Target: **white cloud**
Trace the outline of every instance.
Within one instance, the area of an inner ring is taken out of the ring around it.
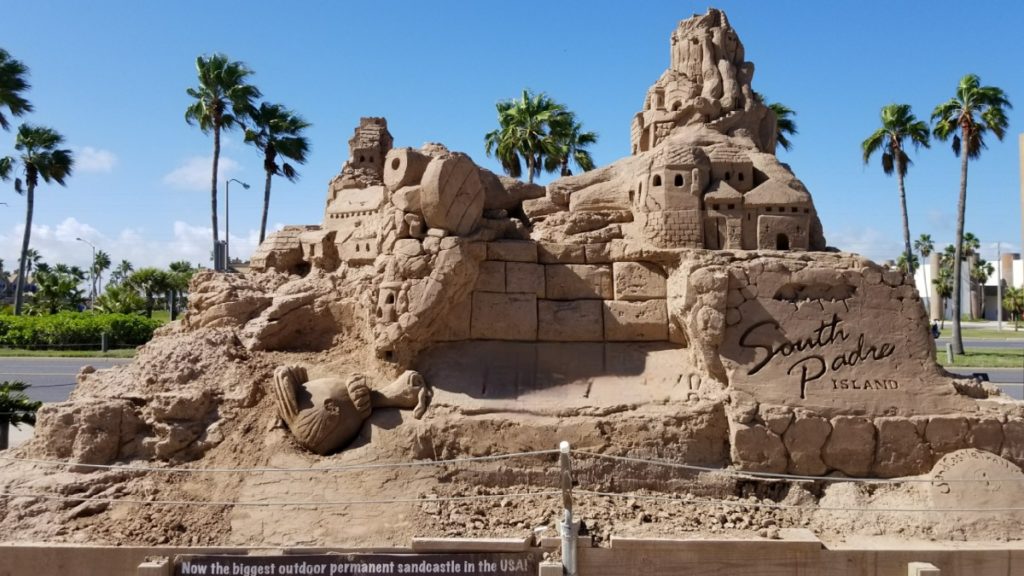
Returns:
[[[210,189],[210,182],[212,163],[212,157],[195,156],[187,159],[183,164],[163,177],[163,182],[174,187],[182,189],[201,191]],[[229,178],[233,175],[237,174],[241,167],[239,163],[232,159],[222,155],[219,160],[218,173],[218,179],[223,180]]]
[[[63,263],[85,267],[91,262],[92,252],[90,246],[75,239],[83,238],[100,250],[107,252],[115,265],[123,259],[129,261],[137,268],[148,266],[165,267],[171,262],[181,260],[204,266],[211,267],[212,237],[211,228],[178,221],[170,225],[169,239],[154,239],[158,234],[142,229],[124,229],[115,234],[108,235],[70,216],[56,225],[34,224],[32,228],[31,246],[40,253],[44,261],[51,264]],[[22,223],[0,233],[0,254],[6,270],[16,269],[24,227]],[[240,235],[231,233],[230,251],[233,258],[248,259],[258,243],[258,230],[252,229]]]
[[[100,149],[89,146],[86,146],[75,150],[75,164],[76,168],[84,172],[110,173],[116,165],[118,160],[117,156],[112,152],[108,150]]]
[[[870,227],[856,229],[847,227],[839,230],[834,230],[826,234],[826,239],[829,246],[833,246],[843,251],[857,253],[879,263],[889,260],[895,260],[903,250],[901,237],[890,236]]]

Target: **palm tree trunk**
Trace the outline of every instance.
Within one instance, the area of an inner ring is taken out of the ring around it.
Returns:
[[[216,257],[219,241],[218,227],[217,198],[217,184],[218,168],[220,149],[220,126],[215,123],[214,128],[214,147],[212,163],[211,180],[211,215],[213,240],[214,260]]]
[[[6,450],[9,446],[9,430],[10,426],[9,421],[9,417],[5,416],[0,416],[0,450]]]
[[[266,173],[265,186],[265,190],[261,223],[259,238],[259,244],[262,244],[264,240],[269,208],[269,204],[271,192],[272,171],[267,170]]]
[[[957,224],[955,240],[955,252],[953,266],[953,296],[952,345],[955,354],[963,354],[964,350],[961,331],[961,299],[962,255],[968,170],[968,157],[967,148],[969,141],[968,127],[964,127],[961,145],[961,179],[958,203]]]
[[[896,169],[901,209],[905,252],[906,271],[912,278],[914,273],[914,267],[912,262],[913,254],[911,244],[908,215],[904,182],[904,177],[902,173],[901,161],[897,153],[896,161],[897,165]]]
[[[17,280],[15,296],[15,306],[14,315],[20,315],[23,305],[24,292],[26,281],[26,264],[30,242],[31,228],[34,206],[34,195],[35,181],[36,177],[31,166],[29,169],[31,173],[26,176],[27,186],[26,220],[22,246],[19,273]]]
[[[167,295],[169,306],[170,320],[172,321],[176,320],[178,315],[177,296],[177,291],[174,289],[169,290]]]
[[[527,157],[528,179],[528,183],[531,184],[533,183],[534,175],[534,158],[532,154],[528,154]]]

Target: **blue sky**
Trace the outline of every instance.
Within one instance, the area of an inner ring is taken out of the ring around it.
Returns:
[[[43,185],[37,194],[33,244],[49,262],[87,263],[91,251],[76,236],[137,265],[163,265],[178,258],[208,264],[210,229],[208,176],[212,139],[184,122],[186,88],[195,84],[194,57],[218,51],[249,64],[266,100],[287,104],[311,121],[312,153],[298,183],[274,179],[270,225],[320,223],[327,185],[346,159],[348,139],[360,116],[386,116],[398,147],[439,141],[497,172],[498,166],[483,153],[483,134],[495,126],[494,102],[517,95],[525,87],[545,92],[568,105],[601,140],[592,150],[599,165],[628,154],[630,119],[641,106],[646,90],[669,64],[669,36],[679,20],[706,9],[708,4],[674,1],[634,3],[620,2],[288,2],[88,2],[36,0],[6,4],[0,45],[31,68],[35,112],[25,120],[59,129],[77,154],[78,167],[66,188]],[[890,102],[910,103],[918,117],[926,119],[936,104],[952,96],[959,77],[970,71],[1005,90],[1018,107],[1010,112],[1010,131],[1003,143],[990,138],[988,150],[970,168],[967,225],[988,246],[1018,249],[1021,241],[1017,137],[1024,129],[1024,79],[1019,28],[1024,19],[1019,2],[885,2],[721,2],[755,66],[754,89],[798,111],[794,150],[779,154],[812,191],[830,245],[886,260],[899,254],[901,239],[896,182],[882,174],[877,160],[864,167],[858,144],[879,125],[879,108]],[[960,164],[946,142],[916,153],[907,181],[912,235],[928,233],[940,244],[953,241]],[[254,185],[248,192],[232,185],[231,224],[233,255],[247,256],[255,244],[264,178],[259,157],[235,131],[226,135],[221,172]],[[0,255],[8,269],[15,265],[24,219],[24,198],[2,191],[0,211]],[[12,152],[14,134],[0,132],[0,155]]]

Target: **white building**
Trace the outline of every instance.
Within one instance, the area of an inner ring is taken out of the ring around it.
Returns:
[[[998,279],[1002,278],[1004,291],[1007,287],[1024,287],[1024,261],[1019,253],[1002,253],[1001,257],[992,261],[994,271],[983,287],[983,298],[979,300],[981,307],[978,317],[988,320],[998,320]],[[938,275],[938,253],[933,253],[929,259],[928,265],[920,267],[915,273],[915,284],[933,320],[942,318],[951,319],[952,302],[949,298],[945,304],[945,310],[941,310],[932,280]],[[967,269],[965,264],[961,290],[961,313],[969,316],[971,309],[971,301],[972,295],[969,281],[966,275]],[[1007,319],[1005,312],[1002,319]]]

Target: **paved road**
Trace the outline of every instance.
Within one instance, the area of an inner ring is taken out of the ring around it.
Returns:
[[[58,402],[66,400],[75,385],[75,377],[82,366],[91,365],[99,370],[130,362],[130,359],[64,358],[38,357],[12,358],[0,358],[0,380],[14,380],[23,381],[31,385],[27,393],[32,399],[47,402]]]
[[[967,376],[971,376],[975,373],[983,373],[988,375],[989,381],[1001,389],[1012,398],[1019,400],[1024,400],[1024,367],[1020,368],[985,368],[967,369],[959,368],[948,371]]]
[[[964,339],[963,342],[966,349],[980,348],[1017,349],[1024,349],[1024,339]],[[936,340],[936,346],[940,351],[944,351],[946,343],[951,342],[951,339],[945,338],[940,338]]]

